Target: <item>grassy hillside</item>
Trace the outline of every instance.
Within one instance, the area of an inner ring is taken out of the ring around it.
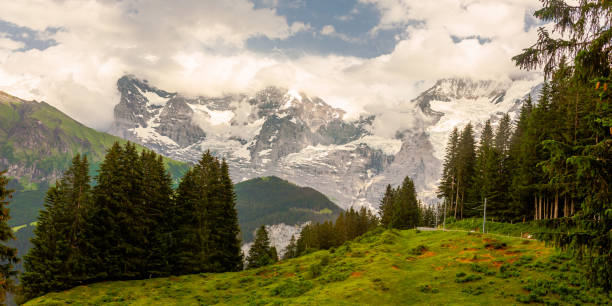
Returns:
[[[280,178],[272,176],[248,180],[235,185],[235,190],[237,197],[237,208],[242,234],[242,240],[246,242],[253,241],[253,231],[258,227],[264,224],[273,224],[284,223],[288,225],[293,225],[308,221],[320,222],[336,219],[341,209],[332,202],[324,195],[314,189],[307,187],[300,187]]]
[[[321,251],[266,267],[239,272],[218,274],[204,274],[136,281],[107,282],[78,287],[65,292],[53,293],[30,301],[27,305],[45,305],[68,304],[91,305],[107,303],[113,305],[139,305],[162,304],[200,305],[216,304],[237,305],[297,304],[328,305],[353,305],[357,304],[380,305],[398,304],[459,305],[509,305],[522,303],[579,304],[610,303],[610,297],[586,286],[576,267],[567,257],[537,241],[461,232],[419,232],[414,230],[400,231],[389,230],[373,232],[331,251]]]

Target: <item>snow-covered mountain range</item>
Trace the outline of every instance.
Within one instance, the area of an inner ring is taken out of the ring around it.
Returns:
[[[384,114],[364,114],[355,120],[346,120],[344,111],[333,107],[320,98],[301,92],[274,87],[265,88],[252,95],[239,93],[215,97],[189,97],[163,90],[133,76],[124,76],[117,83],[121,98],[114,111],[115,119],[109,133],[144,145],[174,159],[194,162],[207,150],[228,160],[233,181],[238,182],[254,177],[274,175],[298,184],[312,187],[325,194],[341,207],[360,206],[376,208],[386,184],[398,185],[406,175],[411,175],[423,199],[433,198],[448,134],[455,125],[462,125],[471,120],[477,126],[489,118],[495,119],[507,112],[516,115],[523,97],[537,89],[538,80],[496,81],[473,81],[469,79],[443,79],[413,100],[403,103],[398,111],[411,123],[411,128],[398,128],[392,137],[380,135],[375,127],[386,123]]]

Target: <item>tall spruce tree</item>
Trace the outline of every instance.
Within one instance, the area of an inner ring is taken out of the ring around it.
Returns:
[[[389,228],[406,229],[414,228],[419,225],[420,219],[420,210],[418,204],[414,183],[410,177],[406,177],[401,185],[396,192],[396,194],[392,206]]]
[[[88,225],[91,202],[90,178],[88,173],[89,165],[86,156],[81,157],[78,153],[73,159],[71,165],[60,180],[47,193],[44,210],[40,214],[36,229],[34,231],[35,237],[31,240],[33,247],[25,257],[25,272],[21,278],[22,292],[25,298],[32,298],[50,291],[64,290],[85,282],[88,278],[89,269],[86,263],[87,256],[85,230]]]
[[[379,214],[381,217],[381,225],[384,227],[389,227],[391,223],[391,219],[394,200],[396,196],[395,191],[391,186],[392,185],[387,185],[387,187],[384,195],[379,206]]]
[[[93,201],[90,224],[87,229],[88,253],[92,255],[88,259],[88,266],[94,269],[92,273],[94,278],[107,279],[129,279],[147,276],[147,248],[149,244],[147,235],[146,204],[143,189],[143,169],[142,162],[134,145],[128,142],[123,148],[116,142],[107,153],[96,178],[97,183],[93,191]]]
[[[292,235],[289,243],[285,249],[284,251],[283,258],[284,259],[289,259],[297,257],[297,243],[295,237],[295,235]]]
[[[173,216],[175,212],[174,201],[174,192],[172,188],[172,180],[170,174],[166,171],[162,157],[153,151],[143,150],[140,156],[141,163],[143,168],[142,185],[143,198],[145,199],[146,204],[144,208],[145,216],[145,222],[144,227],[145,235],[144,246],[147,251],[146,266],[146,272],[145,277],[170,275],[173,272],[170,260],[170,255],[173,251],[171,247],[172,246]]]
[[[472,123],[468,123],[461,132],[457,148],[457,200],[460,204],[458,209],[460,218],[464,217],[464,211],[471,210],[480,204],[479,199],[470,198],[470,191],[472,187],[474,175],[474,168],[476,156],[475,151],[475,143]]]
[[[499,152],[494,146],[494,136],[490,120],[487,120],[482,131],[478,148],[476,154],[473,183],[471,194],[471,198],[481,202],[486,198],[490,211],[495,211],[499,203],[499,194],[497,189],[500,179],[498,171],[498,162],[500,158]],[[480,211],[468,210],[465,215],[467,217],[480,215]]]
[[[535,130],[530,129],[530,119],[533,108],[532,97],[528,96],[521,108],[518,121],[511,139],[509,157],[510,155],[510,162],[511,176],[509,190],[510,197],[509,210],[512,212],[511,221],[525,221],[538,217],[535,213],[537,206],[537,197],[533,189],[534,182],[537,170],[535,157],[537,156],[536,151],[536,145]]]
[[[512,133],[512,126],[510,116],[506,113],[500,121],[497,129],[495,135],[493,148],[496,155],[496,163],[495,167],[496,173],[495,179],[497,180],[492,181],[495,197],[492,198],[491,204],[492,212],[491,217],[506,221],[512,220],[514,213],[509,205],[510,199],[509,191],[511,182],[511,163],[510,152]]]
[[[221,164],[221,189],[220,194],[222,198],[223,220],[221,224],[218,224],[217,228],[220,232],[221,236],[222,261],[222,271],[237,271],[242,270],[243,256],[241,251],[240,230],[238,217],[236,207],[236,196],[234,192],[234,185],[230,177],[228,164],[224,159]]]
[[[195,168],[192,168],[182,177],[177,190],[176,206],[174,220],[175,230],[172,235],[173,251],[170,255],[174,273],[179,274],[197,273],[206,271],[207,266],[206,249],[207,245],[206,241],[208,238],[207,232],[208,230],[206,222],[207,218],[207,200],[205,187],[198,181]]]
[[[446,147],[446,153],[443,166],[442,177],[438,189],[438,197],[444,197],[449,208],[448,213],[451,214],[451,211],[454,211],[454,216],[457,217],[458,191],[457,187],[458,161],[457,159],[458,153],[459,133],[457,127],[454,127],[449,137],[448,143]]]
[[[256,232],[256,236],[254,242],[249,251],[247,259],[247,267],[251,269],[252,268],[256,268],[271,264],[275,262],[277,258],[276,249],[270,246],[270,242],[268,234],[266,227],[263,224]]]
[[[4,302],[6,297],[6,293],[13,290],[13,278],[17,273],[15,270],[14,265],[18,263],[17,250],[2,244],[10,240],[15,239],[12,230],[7,222],[10,217],[8,205],[13,191],[8,189],[7,190],[8,179],[5,175],[7,171],[0,171],[0,243],[0,269],[0,303]]]
[[[240,233],[236,208],[236,200],[231,179],[229,175],[229,167],[225,161],[221,162],[213,156],[210,152],[206,152],[195,167],[185,175],[179,185],[177,193],[176,208],[177,229],[175,234],[176,252],[173,261],[177,265],[177,269],[186,273],[238,271],[242,268],[242,256],[239,237]]]

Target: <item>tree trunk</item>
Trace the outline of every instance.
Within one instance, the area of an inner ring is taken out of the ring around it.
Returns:
[[[554,213],[554,217],[555,219],[558,218],[559,198],[558,190],[555,195],[555,202]]]
[[[457,184],[457,196],[455,198],[455,220],[457,220],[457,207],[459,204],[459,184]]]
[[[545,197],[544,200],[544,219],[548,219],[549,218],[548,203],[548,197]]]
[[[464,201],[464,197],[465,191],[463,191],[461,195],[461,213],[460,211],[461,217],[459,218],[463,219],[463,215]]]
[[[452,210],[452,206],[454,201],[454,190],[455,186],[454,181],[454,176],[453,179],[451,187],[451,197],[450,202],[451,208]]]
[[[542,196],[543,195],[539,194],[538,212],[538,218],[539,220],[543,219],[543,211]]]
[[[568,210],[567,199],[567,195],[565,195],[563,200],[564,204],[563,211],[563,217],[567,217],[568,215]]]
[[[534,220],[538,220],[538,208],[537,199],[537,195],[534,195]]]
[[[571,216],[573,216],[575,212],[574,200],[572,197],[571,204],[571,213],[570,211]]]

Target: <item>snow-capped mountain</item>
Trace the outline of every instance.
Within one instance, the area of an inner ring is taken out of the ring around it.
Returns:
[[[238,182],[255,177],[273,175],[319,190],[343,208],[364,205],[375,209],[386,185],[400,183],[406,175],[410,175],[424,198],[431,198],[439,175],[442,155],[448,134],[457,123],[479,122],[506,112],[518,110],[520,102],[538,82],[534,81],[497,82],[493,81],[472,81],[468,79],[452,79],[442,80],[416,98],[402,106],[402,116],[414,123],[414,128],[397,130],[394,137],[377,136],[375,125],[385,118],[379,114],[364,114],[357,120],[345,120],[345,111],[333,107],[320,98],[309,96],[305,93],[274,87],[268,87],[252,95],[240,93],[216,97],[187,97],[159,89],[133,76],[124,76],[117,83],[121,98],[115,109],[115,121],[110,129],[110,133],[142,144],[172,158],[187,161],[196,161],[204,151],[208,150],[228,160],[233,181]]]

